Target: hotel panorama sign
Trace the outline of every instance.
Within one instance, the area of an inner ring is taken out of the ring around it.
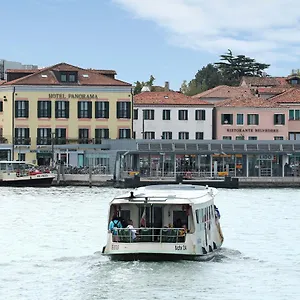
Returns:
[[[98,99],[98,98],[97,94],[70,94],[72,93],[68,94],[61,93],[53,94],[55,93],[50,93],[49,95],[49,99],[83,99]]]
[[[276,133],[280,131],[277,129],[262,129],[258,128],[256,129],[248,128],[244,129],[240,128],[236,129],[229,129],[228,127],[227,132],[247,133],[251,133],[255,132],[260,133],[258,132],[264,133],[262,132],[269,133]]]

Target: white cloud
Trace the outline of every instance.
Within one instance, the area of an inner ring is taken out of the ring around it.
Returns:
[[[205,0],[111,0],[115,3],[132,13],[135,17],[153,22],[165,29],[168,39],[179,46],[219,54],[231,49],[234,53],[250,55],[256,58],[265,57],[265,61],[270,63],[295,61],[300,49],[300,2],[293,0],[254,0],[250,1],[228,0],[209,1]]]

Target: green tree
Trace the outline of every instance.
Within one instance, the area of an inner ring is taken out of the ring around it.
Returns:
[[[137,81],[134,83],[135,85],[134,91],[134,95],[141,93],[142,89],[144,86],[148,86],[150,89],[150,91],[152,86],[153,86],[155,79],[156,78],[152,75],[151,75],[148,81],[144,82],[145,81]]]

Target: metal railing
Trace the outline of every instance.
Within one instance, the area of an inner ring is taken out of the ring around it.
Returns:
[[[114,228],[112,234],[113,240],[114,242],[125,243],[153,242],[158,243],[184,243],[186,239],[186,232],[184,228],[136,228],[132,229],[126,228]],[[134,235],[133,230],[135,230],[135,238],[133,238]]]

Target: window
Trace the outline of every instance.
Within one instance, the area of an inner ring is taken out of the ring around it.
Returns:
[[[3,112],[3,101],[0,101],[0,112]]]
[[[119,129],[119,139],[130,139],[131,134],[130,133],[130,129]]]
[[[282,136],[276,136],[275,135],[274,140],[284,140],[284,137]]]
[[[55,144],[66,144],[66,128],[56,128],[55,131]]]
[[[248,140],[256,140],[259,139],[255,136],[250,136],[249,135]]]
[[[300,133],[294,132],[289,132],[289,140],[300,140]]]
[[[18,153],[18,161],[26,161],[26,154],[24,153]]]
[[[178,137],[178,139],[180,139],[183,140],[181,139],[188,140],[189,138],[189,132],[179,132]]]
[[[78,118],[92,118],[92,102],[90,101],[78,101]]]
[[[56,101],[55,104],[55,118],[69,118],[69,102],[67,101]]]
[[[204,138],[204,133],[202,132],[196,132],[195,135],[195,139],[198,140],[203,140]]]
[[[242,114],[237,114],[237,125],[243,125],[244,123],[244,115]]]
[[[152,110],[147,109],[147,110],[142,111],[144,112],[144,120],[154,120],[154,110],[150,109]]]
[[[162,132],[162,137],[160,138],[165,139],[172,139],[172,132]]]
[[[170,120],[171,119],[170,116],[170,110],[163,110],[162,113],[162,120]]]
[[[51,128],[37,128],[37,145],[50,145],[51,143]]]
[[[257,114],[248,114],[247,117],[247,125],[259,125],[259,115]]]
[[[238,135],[240,136],[236,136],[236,140],[243,140],[246,138],[242,135]]]
[[[233,114],[221,114],[221,124],[224,125],[232,125],[233,123]]]
[[[144,138],[147,139],[155,139],[155,132],[151,131],[145,131]]]
[[[178,113],[178,120],[188,120],[188,110],[179,110]]]
[[[88,144],[89,142],[89,129],[85,128],[80,128],[79,131],[79,144]]]
[[[297,85],[298,83],[298,79],[293,79],[290,81],[292,85]]]
[[[76,82],[77,76],[77,72],[61,72],[60,75],[60,81],[63,82],[73,83]]]
[[[274,114],[274,125],[285,125],[285,115],[283,114]]]
[[[108,119],[109,117],[109,102],[107,101],[96,101],[95,104],[95,118],[103,118]]]
[[[101,140],[104,139],[109,139],[109,129],[107,128],[96,128],[95,131],[95,143],[97,144],[101,144]]]
[[[131,118],[131,102],[125,102],[121,101],[123,102],[117,102],[117,118],[119,119],[124,119],[122,118],[129,119]]]
[[[289,120],[300,120],[300,110],[289,110]]]
[[[223,136],[222,139],[225,140],[232,140],[232,137],[230,136]]]
[[[134,109],[133,114],[133,116],[134,120],[138,120],[138,109]]]
[[[38,118],[51,118],[51,101],[38,101],[38,108],[37,115],[38,113]]]
[[[20,100],[15,102],[15,117],[18,118],[28,118],[29,116],[29,102],[28,100],[24,100],[20,101]]]
[[[29,128],[15,128],[15,144],[18,145],[30,145],[30,140],[29,136],[30,136]]]
[[[205,110],[196,110],[195,113],[195,120],[205,120],[206,117]]]

